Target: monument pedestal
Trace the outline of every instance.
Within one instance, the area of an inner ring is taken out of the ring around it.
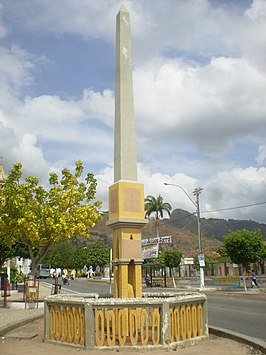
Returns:
[[[114,298],[142,298],[142,276],[141,267],[142,263],[141,256],[141,227],[148,222],[142,218],[144,215],[144,185],[137,182],[118,181],[109,188],[109,220],[107,223],[113,230],[113,256],[114,278]]]

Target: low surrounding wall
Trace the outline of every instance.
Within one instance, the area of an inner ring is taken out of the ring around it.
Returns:
[[[177,348],[188,343],[195,343],[208,337],[207,303],[206,296],[198,293],[187,293],[179,294],[162,293],[158,294],[147,294],[141,299],[119,299],[107,298],[87,297],[83,295],[74,297],[70,295],[65,296],[57,295],[45,298],[45,327],[44,341],[63,344],[91,349],[108,347],[110,349],[133,347],[148,348],[157,348],[166,347]]]

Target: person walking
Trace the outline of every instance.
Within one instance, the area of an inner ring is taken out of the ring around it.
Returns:
[[[252,286],[253,288],[255,284],[259,289],[259,286],[257,282],[256,275],[255,271],[253,269],[251,274],[252,280]]]
[[[62,276],[62,280],[64,285],[69,285],[69,282],[68,275],[67,275],[63,273]]]

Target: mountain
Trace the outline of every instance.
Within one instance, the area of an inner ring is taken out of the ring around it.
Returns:
[[[264,240],[266,240],[266,224],[259,223],[251,220],[237,220],[229,219],[229,220],[214,218],[201,218],[201,231],[203,236],[212,237],[221,241],[223,241],[224,236],[228,234],[231,231],[246,229],[251,231],[255,231],[260,230],[262,234]],[[170,223],[174,225],[178,228],[184,228],[193,231],[195,234],[197,231],[197,217],[194,215],[186,211],[180,209],[176,209],[171,213]]]
[[[164,219],[159,221],[159,236],[172,236],[172,241],[171,248],[177,248],[181,250],[185,256],[190,256],[199,248],[199,244],[197,224],[197,217],[187,211],[180,209],[175,209],[172,213],[170,219]],[[204,252],[209,251],[214,251],[223,244],[222,242],[225,235],[232,231],[245,228],[252,231],[261,230],[264,240],[266,240],[266,225],[252,221],[246,220],[229,220],[209,218],[210,219],[201,218],[201,224],[202,246]],[[112,245],[112,229],[105,225],[109,215],[105,213],[102,220],[91,230],[91,239],[89,243],[98,239],[100,239],[110,246]],[[148,224],[143,227],[141,231],[142,235],[142,239],[155,238],[157,234],[157,230],[155,220],[151,219]],[[162,250],[170,246],[166,244],[161,246]]]

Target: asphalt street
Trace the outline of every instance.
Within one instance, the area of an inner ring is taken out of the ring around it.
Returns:
[[[209,325],[212,326],[219,327],[231,330],[236,331],[242,334],[260,339],[264,341],[266,340],[266,295],[261,295],[257,294],[251,295],[240,293],[242,294],[215,294],[207,294],[208,298],[208,311]]]

